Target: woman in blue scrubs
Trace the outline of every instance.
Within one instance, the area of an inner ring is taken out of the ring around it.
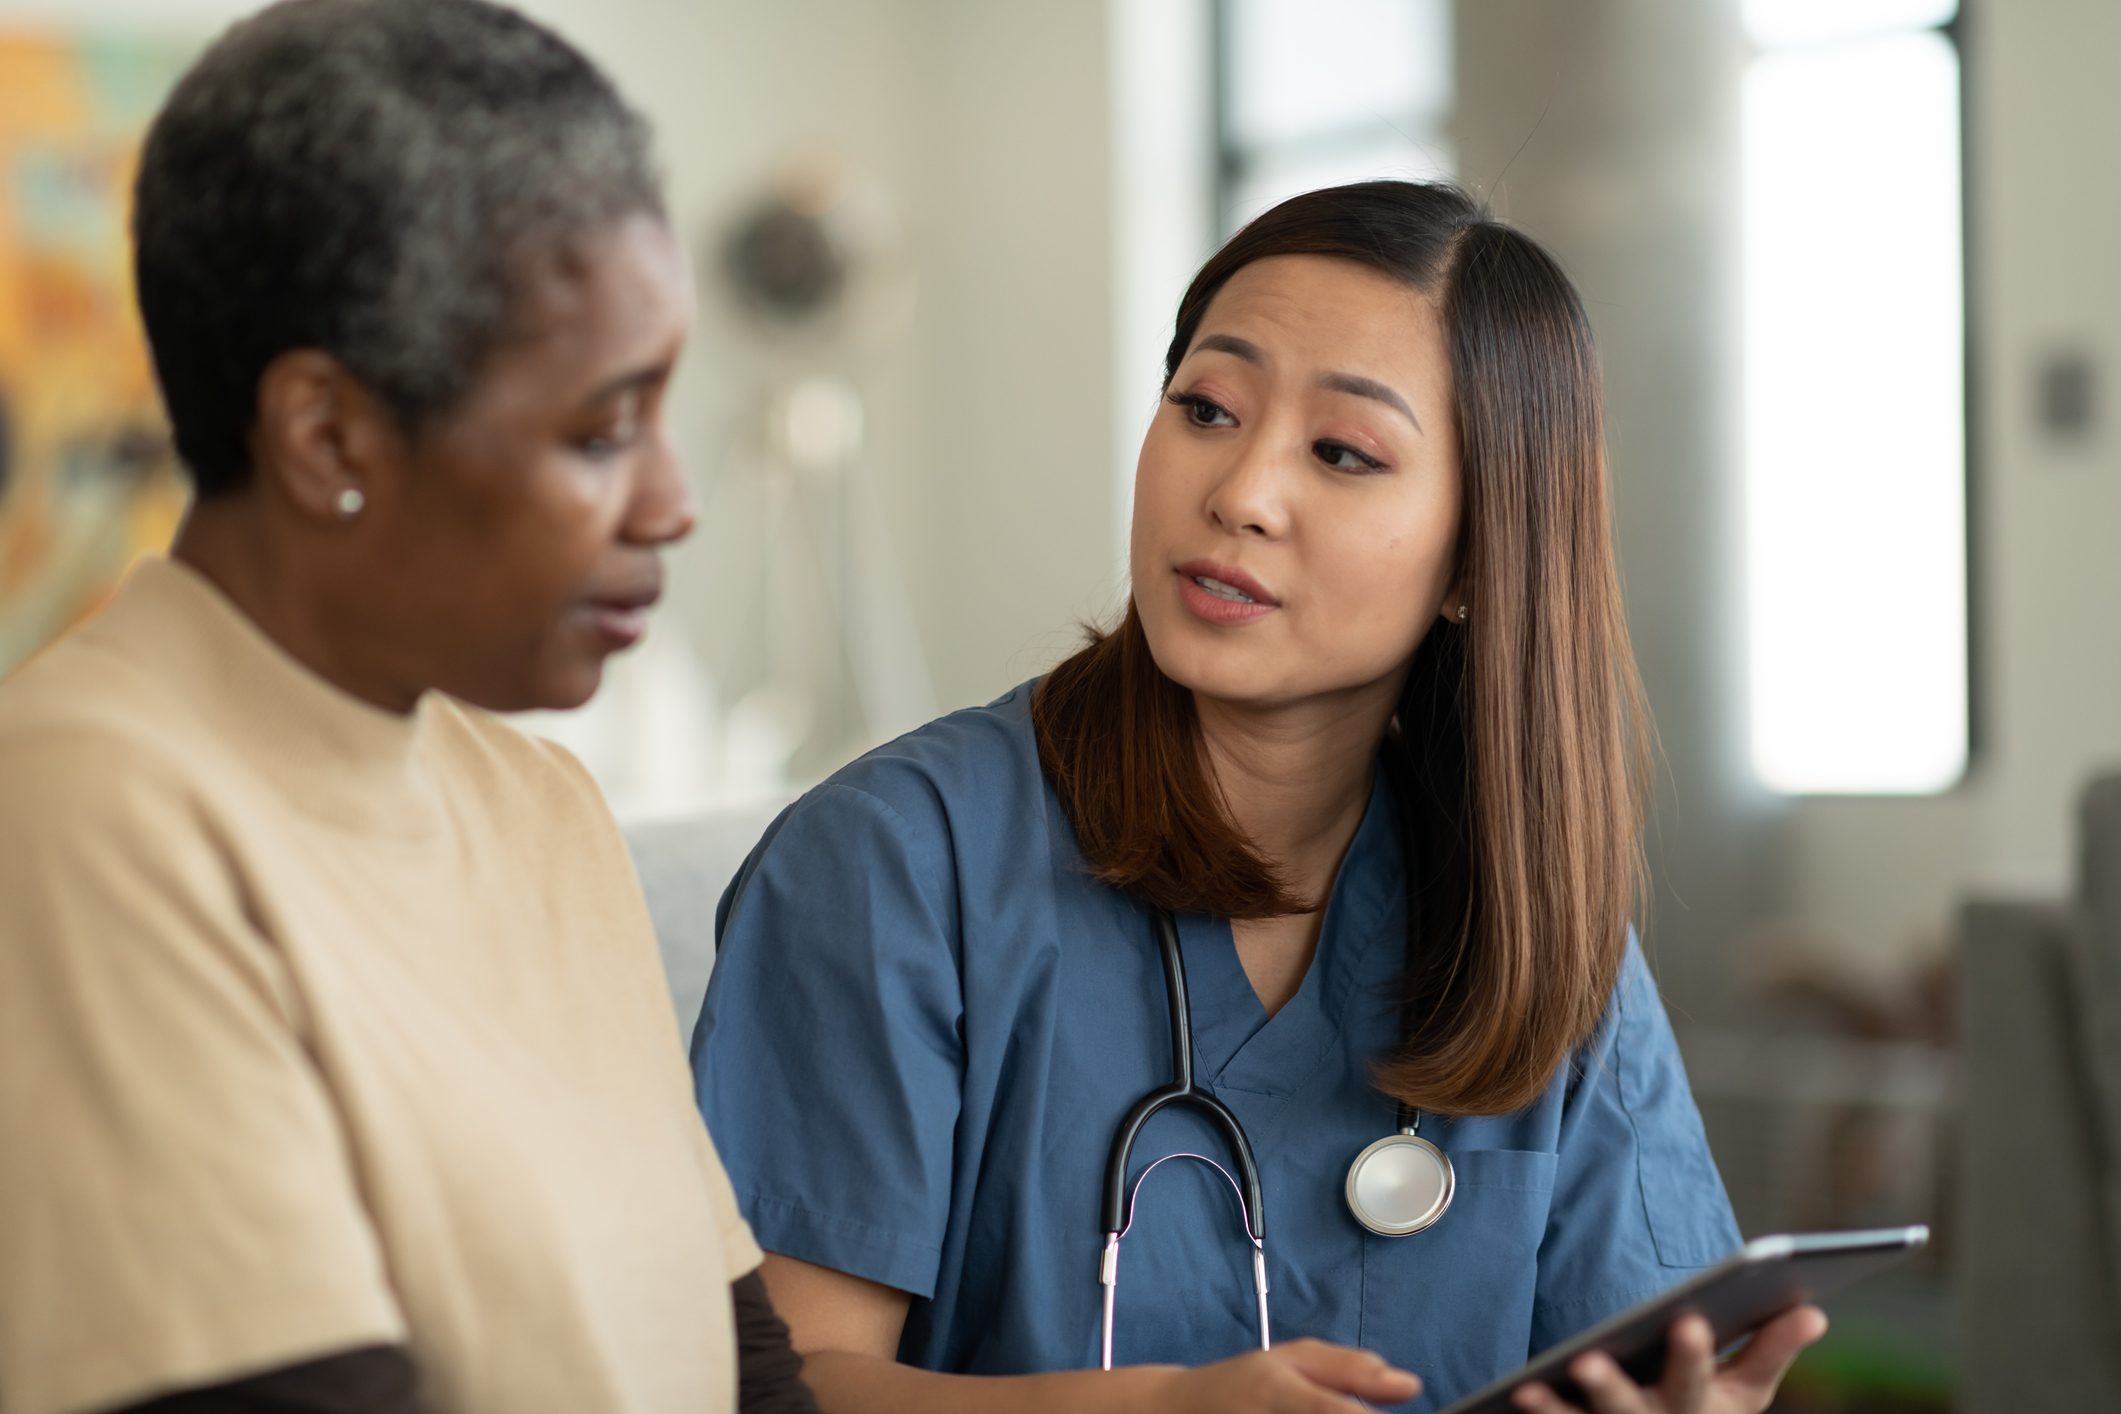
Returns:
[[[693,1046],[699,1102],[767,1259],[764,1275],[826,1410],[1347,1409],[1351,1397],[1411,1409],[1441,1408],[1573,1333],[1670,1286],[1739,1243],[1657,993],[1628,926],[1639,872],[1643,721],[1610,544],[1597,365],[1580,300],[1548,255],[1450,187],[1382,182],[1309,193],[1264,214],[1207,263],[1185,295],[1137,473],[1126,617],[1043,679],[918,730],[846,767],[777,820],[722,899],[717,964]],[[1141,1131],[1126,1177],[1137,1189],[1112,1320],[1114,1371],[1102,1373],[1101,1192],[1113,1132],[1140,1097],[1174,1079],[1158,911],[1174,915],[1190,1001],[1193,1074],[1242,1124],[1260,1166],[1274,1350],[1260,1352],[1252,1252],[1229,1181],[1184,1153],[1232,1164],[1229,1139],[1192,1107],[1165,1108]],[[1600,1359],[1580,1371],[1596,1412],[1762,1410],[1789,1360],[1825,1326],[1810,1308],[1785,1317],[1719,1370],[1699,1322],[1682,1322],[1664,1384],[1640,1390]],[[1381,1237],[1356,1220],[1344,1190],[1351,1160],[1398,1127],[1404,1105],[1456,1172],[1451,1206],[1425,1231]],[[1533,1388],[1523,1408],[1568,1407]]]

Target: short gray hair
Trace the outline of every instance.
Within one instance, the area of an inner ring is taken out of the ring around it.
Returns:
[[[186,72],[151,128],[137,178],[134,220],[137,290],[177,448],[203,497],[245,485],[258,380],[271,359],[293,348],[330,352],[369,385],[410,432],[455,406],[478,379],[488,357],[518,331],[516,312],[525,263],[630,215],[665,216],[646,125],[590,61],[550,30],[488,0],[285,0],[232,27]]]

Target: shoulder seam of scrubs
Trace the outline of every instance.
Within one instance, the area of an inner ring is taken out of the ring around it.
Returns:
[[[792,809],[791,817],[831,791],[852,797],[894,826],[911,859],[920,864],[928,873],[917,876],[926,890],[932,891],[931,903],[944,906],[958,936],[950,938],[953,953],[962,953],[962,919],[958,915],[956,889],[946,886],[946,880],[955,873],[948,812],[938,800],[936,804],[941,827],[941,839],[933,838],[885,797],[858,785],[828,780],[807,793]]]
[[[828,793],[842,793],[856,797],[877,809],[908,830],[913,831],[912,822],[888,800],[874,792],[863,787],[844,782],[828,780],[815,787],[803,800],[796,803],[799,810],[806,801],[812,802]]]

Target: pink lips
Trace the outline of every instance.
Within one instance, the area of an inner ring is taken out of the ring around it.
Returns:
[[[603,603],[594,603],[585,606],[583,611],[590,626],[616,650],[628,648],[639,642],[645,635],[648,616],[646,607],[625,608]]]
[[[589,625],[616,650],[632,647],[645,635],[649,611],[661,597],[661,577],[659,573],[654,580],[630,591],[589,600],[582,605],[581,611]]]
[[[1234,567],[1204,560],[1194,560],[1177,567],[1182,602],[1198,619],[1219,626],[1238,626],[1264,618],[1280,607],[1280,601],[1252,576]],[[1249,603],[1228,599],[1212,593],[1195,581],[1201,578],[1212,579],[1244,594],[1253,601]]]

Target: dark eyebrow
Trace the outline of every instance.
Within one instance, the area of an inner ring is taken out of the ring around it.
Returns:
[[[1358,375],[1343,373],[1328,373],[1320,376],[1316,386],[1326,390],[1341,392],[1376,400],[1399,411],[1413,424],[1417,431],[1424,430],[1407,401],[1394,389],[1376,380]]]
[[[1396,390],[1374,379],[1347,373],[1328,373],[1320,376],[1316,384],[1319,388],[1373,399],[1397,410],[1419,431],[1423,431],[1421,424],[1408,403]],[[1214,351],[1226,353],[1256,365],[1265,365],[1265,356],[1259,346],[1236,336],[1224,334],[1212,334],[1202,338],[1195,347],[1196,352]]]
[[[585,407],[599,404],[624,394],[646,390],[666,381],[673,370],[673,363],[661,362],[624,373],[600,385],[583,400]]]
[[[1212,334],[1202,338],[1195,347],[1195,352],[1214,351],[1227,353],[1251,363],[1263,365],[1265,360],[1262,350],[1256,345],[1242,338],[1225,334]]]

